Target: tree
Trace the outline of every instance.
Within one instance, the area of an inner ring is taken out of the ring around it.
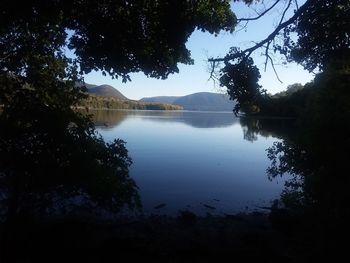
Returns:
[[[189,52],[185,46],[187,39],[196,28],[213,33],[218,33],[221,29],[232,31],[235,24],[235,17],[229,8],[229,1],[184,1],[118,1],[114,0],[98,1],[68,1],[63,0],[42,2],[34,1],[28,1],[24,4],[14,1],[7,1],[1,6],[2,12],[1,21],[4,37],[18,47],[19,35],[24,34],[26,29],[34,37],[45,32],[48,38],[51,33],[51,38],[56,37],[56,49],[66,44],[77,54],[81,72],[87,73],[94,69],[100,69],[114,77],[121,76],[125,80],[129,79],[128,73],[142,71],[147,75],[152,77],[165,78],[170,74],[178,71],[177,62],[188,64],[193,63]],[[15,60],[18,53],[9,52],[2,52],[8,60]],[[67,30],[71,30],[72,36],[67,38]],[[28,40],[27,45],[33,45]],[[21,6],[20,11],[17,6]]]
[[[4,0],[0,7],[0,102],[1,106],[0,123],[0,174],[3,210],[8,221],[13,221],[20,215],[38,215],[49,210],[67,209],[67,201],[71,206],[77,196],[81,198],[80,202],[93,207],[104,207],[118,212],[125,204],[132,206],[140,204],[135,183],[129,176],[128,169],[131,162],[124,144],[120,139],[106,144],[96,132],[90,119],[74,111],[72,107],[85,97],[83,87],[77,87],[76,83],[83,80],[82,75],[98,68],[113,77],[120,77],[125,81],[130,80],[129,73],[143,71],[148,77],[165,78],[169,75],[178,71],[177,63],[193,64],[185,43],[195,28],[215,34],[221,30],[232,31],[237,20],[230,9],[229,1],[216,0],[212,1],[171,1],[72,0],[30,1]],[[68,48],[76,55],[72,58],[66,55]]]
[[[221,85],[226,86],[230,94],[234,94],[235,85],[227,85],[227,72],[235,69],[231,64],[240,65],[242,60],[247,60],[256,50],[263,49],[262,53],[265,58],[265,70],[268,63],[271,64],[278,78],[274,65],[274,61],[271,55],[273,52],[282,54],[288,62],[294,61],[300,64],[307,70],[321,72],[339,70],[346,74],[349,74],[350,50],[350,22],[349,18],[350,12],[350,3],[346,0],[307,0],[300,6],[299,1],[291,0],[284,1],[275,0],[271,6],[257,16],[249,18],[238,18],[237,21],[246,24],[250,21],[257,20],[267,13],[277,8],[283,1],[285,5],[281,13],[278,24],[274,30],[264,39],[249,48],[242,50],[233,47],[225,57],[208,59],[212,65],[212,75],[219,62],[224,62],[225,64],[221,71]],[[246,101],[254,97],[242,97],[235,95],[232,99],[238,100],[238,107],[235,111],[240,110],[244,111],[243,105],[256,102]],[[232,78],[232,83],[241,81],[238,77],[238,80]],[[245,88],[248,93],[251,88],[248,84]],[[292,13],[289,17],[287,13]],[[250,66],[246,71],[250,71]],[[234,76],[234,73],[229,74]]]
[[[297,222],[297,226],[294,230],[294,236],[309,247],[311,252],[308,258],[321,258],[339,256],[343,254],[342,234],[348,230],[349,212],[349,176],[345,172],[348,168],[347,152],[350,146],[350,91],[349,87],[350,79],[350,2],[346,0],[305,0],[301,6],[298,1],[277,1],[256,17],[240,19],[237,21],[246,22],[257,19],[276,8],[283,2],[285,6],[280,13],[279,24],[265,39],[244,50],[234,48],[224,57],[210,60],[214,69],[219,62],[224,62],[220,77],[221,85],[226,86],[232,98],[239,101],[237,111],[252,112],[246,110],[245,105],[253,103],[259,107],[261,114],[296,118],[296,120],[287,120],[284,129],[279,121],[260,118],[254,122],[252,117],[245,121],[244,134],[248,140],[254,140],[255,136],[278,131],[276,136],[281,138],[266,151],[271,164],[266,171],[270,179],[287,174],[288,178],[280,198],[293,215],[293,223]],[[265,66],[269,63],[274,67],[273,52],[282,54],[286,62],[296,62],[311,72],[317,72],[314,80],[303,87],[299,85],[293,85],[281,96],[264,96],[257,87],[259,73],[253,64],[245,67],[243,74],[241,61],[247,60],[259,49],[265,58]],[[242,78],[253,71],[257,73],[242,85]],[[277,127],[269,126],[273,123]],[[251,94],[243,97],[242,94]],[[261,96],[261,100],[255,99]]]
[[[339,0],[328,0],[324,1],[308,1],[304,4],[306,8],[296,19],[294,23],[285,27],[283,32],[285,39],[285,46],[276,46],[276,48],[286,55],[289,59],[301,64],[306,69],[310,71],[317,70],[324,71],[338,60],[346,60],[349,65],[349,53],[350,41],[349,37],[350,29],[350,22],[349,18],[350,10],[350,5],[349,1]],[[293,33],[298,35],[297,41],[293,41],[292,35]]]
[[[243,58],[236,64],[226,63],[226,66],[222,70],[220,79],[221,85],[227,87],[229,96],[233,100],[238,100],[233,110],[236,116],[240,110],[245,112],[254,114],[260,111],[259,107],[259,103],[262,98],[261,90],[261,86],[257,83],[260,77],[259,71],[253,63],[252,58]]]

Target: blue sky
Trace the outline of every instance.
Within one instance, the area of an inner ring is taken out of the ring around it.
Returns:
[[[249,47],[260,40],[264,38],[271,32],[278,21],[277,16],[282,11],[283,2],[271,14],[257,21],[251,21],[245,30],[240,30],[231,34],[226,32],[222,32],[216,37],[207,33],[196,31],[193,33],[186,44],[191,53],[194,60],[194,65],[187,65],[179,64],[179,68],[180,72],[169,76],[167,80],[162,80],[147,78],[143,73],[131,74],[132,81],[127,83],[122,83],[121,79],[113,79],[108,76],[104,76],[99,72],[93,72],[85,76],[85,82],[93,84],[108,84],[114,86],[127,97],[131,99],[139,99],[143,97],[162,96],[180,96],[202,91],[213,92],[225,92],[225,89],[209,80],[209,75],[207,57],[214,57],[223,56],[228,52],[230,47],[237,46],[243,49]],[[312,79],[313,76],[296,64],[280,65],[278,57],[275,66],[279,76],[283,83],[279,83],[270,65],[264,73],[264,58],[260,55],[264,50],[257,50],[253,55],[256,64],[260,69],[262,77],[259,82],[268,92],[273,94],[283,90],[289,85],[295,83],[300,83],[304,84]],[[257,16],[252,7],[248,8],[244,4],[236,3],[231,7],[238,17],[242,17]],[[271,1],[266,0],[266,7]]]

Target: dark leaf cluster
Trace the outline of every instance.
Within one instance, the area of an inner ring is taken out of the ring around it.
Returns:
[[[225,67],[222,69],[221,74],[220,81],[221,85],[227,87],[228,93],[231,99],[237,102],[233,110],[236,115],[241,111],[248,113],[255,113],[259,112],[259,102],[262,96],[261,93],[261,87],[258,83],[260,76],[259,70],[254,64],[252,58],[244,58],[239,60],[236,64],[226,63]]]

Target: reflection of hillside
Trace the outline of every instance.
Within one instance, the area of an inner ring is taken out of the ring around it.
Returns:
[[[183,115],[173,119],[175,119],[175,121],[183,123],[196,128],[207,128],[226,127],[230,126],[239,121],[238,120],[238,119],[234,117],[233,113],[218,113],[190,112],[183,112]]]
[[[233,116],[233,114],[228,112],[223,113],[215,112],[201,112],[179,111],[174,112],[170,111],[152,112],[142,111],[135,112],[128,112],[128,114],[133,114],[148,120],[158,122],[176,122],[181,123],[197,128],[207,128],[224,127],[231,126],[239,120]]]
[[[257,140],[259,135],[266,138],[270,137],[279,138],[291,133],[293,130],[293,120],[289,119],[264,118],[263,118],[241,117],[240,120],[240,124],[243,130],[244,135],[244,139],[252,142]]]
[[[92,119],[96,127],[101,127],[99,128],[108,127],[113,127],[117,126],[125,120],[127,116],[124,111],[106,110],[90,110],[88,113],[92,115]]]
[[[206,128],[225,127],[230,126],[239,121],[232,113],[228,112],[198,112],[176,111],[135,111],[137,110],[128,111],[100,110],[90,111],[90,113],[94,115],[93,120],[96,126],[102,126],[112,127],[120,124],[124,120],[129,117],[140,118],[151,121],[158,122],[176,122],[181,123],[197,128]]]

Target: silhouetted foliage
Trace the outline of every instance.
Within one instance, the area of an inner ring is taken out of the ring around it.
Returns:
[[[201,1],[118,1],[114,0],[100,1],[96,0],[90,1],[29,1],[24,3],[17,1],[5,1],[1,6],[1,14],[2,40],[11,41],[11,45],[7,46],[9,52],[2,52],[5,61],[17,60],[15,68],[20,68],[18,63],[24,63],[18,59],[23,52],[10,52],[15,47],[19,51],[34,47],[35,39],[42,38],[44,31],[47,37],[54,35],[62,41],[66,40],[68,45],[78,57],[80,69],[84,74],[96,69],[101,69],[105,73],[115,77],[120,76],[126,81],[130,79],[128,73],[142,71],[148,76],[160,78],[166,78],[169,74],[178,72],[177,63],[193,64],[190,53],[185,44],[189,36],[196,28],[213,33],[218,33],[221,29],[232,31],[236,22],[234,14],[230,10],[229,1]],[[72,35],[68,39],[66,30],[70,30]],[[23,37],[27,37],[27,41],[19,45]]]
[[[226,87],[232,99],[239,101],[234,110],[235,112],[242,111],[250,114],[273,115],[288,117],[298,117],[304,114],[305,103],[317,93],[310,88],[291,94],[286,93],[286,97],[276,99],[276,97],[270,98],[257,88],[252,89],[253,86],[258,87],[259,71],[253,64],[242,68],[242,61],[249,61],[251,54],[260,48],[264,49],[262,55],[266,57],[265,68],[269,62],[274,70],[274,61],[271,55],[272,52],[277,52],[285,56],[287,62],[297,62],[309,71],[330,72],[336,70],[345,74],[349,74],[350,48],[349,36],[350,32],[349,18],[350,14],[350,3],[346,0],[331,0],[319,1],[307,0],[300,6],[297,1],[288,0],[286,5],[280,15],[279,22],[274,30],[264,39],[253,46],[243,50],[234,47],[225,57],[209,59],[214,69],[217,62],[224,62],[225,66],[221,69],[221,73],[224,77],[220,78],[221,85]],[[253,66],[255,72],[249,81],[241,82],[242,76],[247,76],[252,73]],[[256,18],[237,19],[241,22],[260,19],[260,15]],[[246,105],[255,105],[253,111]],[[289,18],[287,18],[288,11],[293,11]],[[227,74],[233,70],[237,72]],[[251,94],[243,97],[242,94]],[[257,101],[257,97],[263,98]],[[267,8],[267,12],[271,10]]]
[[[129,177],[128,169],[131,162],[123,141],[119,140],[106,144],[95,132],[92,127],[88,127],[71,123],[65,127],[54,123],[58,121],[65,121],[60,118],[67,116],[60,112],[47,110],[43,113],[48,120],[40,119],[40,123],[29,128],[25,128],[10,124],[8,119],[2,115],[1,124],[8,124],[1,129],[0,152],[2,207],[7,213],[7,220],[17,216],[31,216],[38,217],[46,214],[61,215],[71,212],[79,206],[91,209],[99,208],[117,212],[126,204],[133,206],[140,205],[135,184]]]
[[[196,28],[216,34],[221,30],[232,31],[236,21],[229,7],[229,1],[118,1],[114,0],[100,1],[64,1],[6,1],[1,2],[0,12],[0,104],[2,108],[0,118],[0,170],[2,211],[8,222],[14,222],[16,217],[25,216],[41,216],[69,212],[74,205],[85,205],[90,208],[98,207],[118,212],[124,205],[139,206],[136,184],[129,178],[128,168],[131,163],[124,142],[117,140],[106,144],[96,132],[90,119],[78,113],[74,109],[86,96],[84,87],[78,87],[74,84],[83,81],[82,75],[91,71],[99,69],[113,77],[122,77],[123,81],[130,80],[129,73],[143,71],[148,77],[165,78],[170,74],[178,71],[177,63],[193,64],[185,44],[189,36]],[[68,56],[68,49],[76,55],[72,58]]]
[[[267,155],[271,162],[267,172],[270,179],[289,174],[292,178],[286,182],[281,198],[286,207],[296,214],[301,223],[295,233],[299,238],[304,240],[313,249],[312,256],[318,258],[341,255],[345,251],[342,251],[344,234],[349,230],[348,222],[350,213],[349,206],[350,197],[349,192],[350,182],[348,174],[348,157],[347,153],[350,146],[349,136],[350,132],[350,110],[349,92],[350,75],[340,71],[332,71],[319,74],[313,83],[309,84],[302,91],[309,89],[310,95],[306,96],[307,103],[303,106],[303,113],[289,128],[281,129],[271,126],[273,119],[258,119],[258,125],[253,121],[245,121],[248,132],[250,138],[258,134],[277,133],[282,140],[275,142],[267,151]],[[282,127],[277,120],[273,120],[278,126]]]
[[[291,96],[292,94],[297,92],[303,89],[304,87],[303,85],[299,83],[294,83],[296,84],[288,85],[286,90],[275,94],[271,97],[276,98],[278,98],[286,96]]]
[[[350,3],[346,0],[335,0],[313,1],[308,0],[306,4],[308,5],[304,12],[299,16],[294,23],[285,28],[283,32],[284,42],[283,46],[276,45],[276,48],[290,59],[303,65],[305,69],[312,71],[316,69],[324,70],[336,60],[349,60],[350,53],[349,49],[350,43],[349,37],[350,31],[350,22],[349,18],[350,12]],[[298,35],[297,42],[293,37],[293,33]]]
[[[222,69],[221,74],[220,80],[221,86],[226,86],[231,100],[236,100],[237,102],[233,110],[236,115],[241,111],[248,113],[258,113],[260,110],[258,106],[262,96],[261,91],[261,86],[257,83],[260,77],[261,77],[259,71],[255,65],[253,65],[253,60],[250,58],[244,58],[239,60],[236,64],[226,63],[225,67]]]

